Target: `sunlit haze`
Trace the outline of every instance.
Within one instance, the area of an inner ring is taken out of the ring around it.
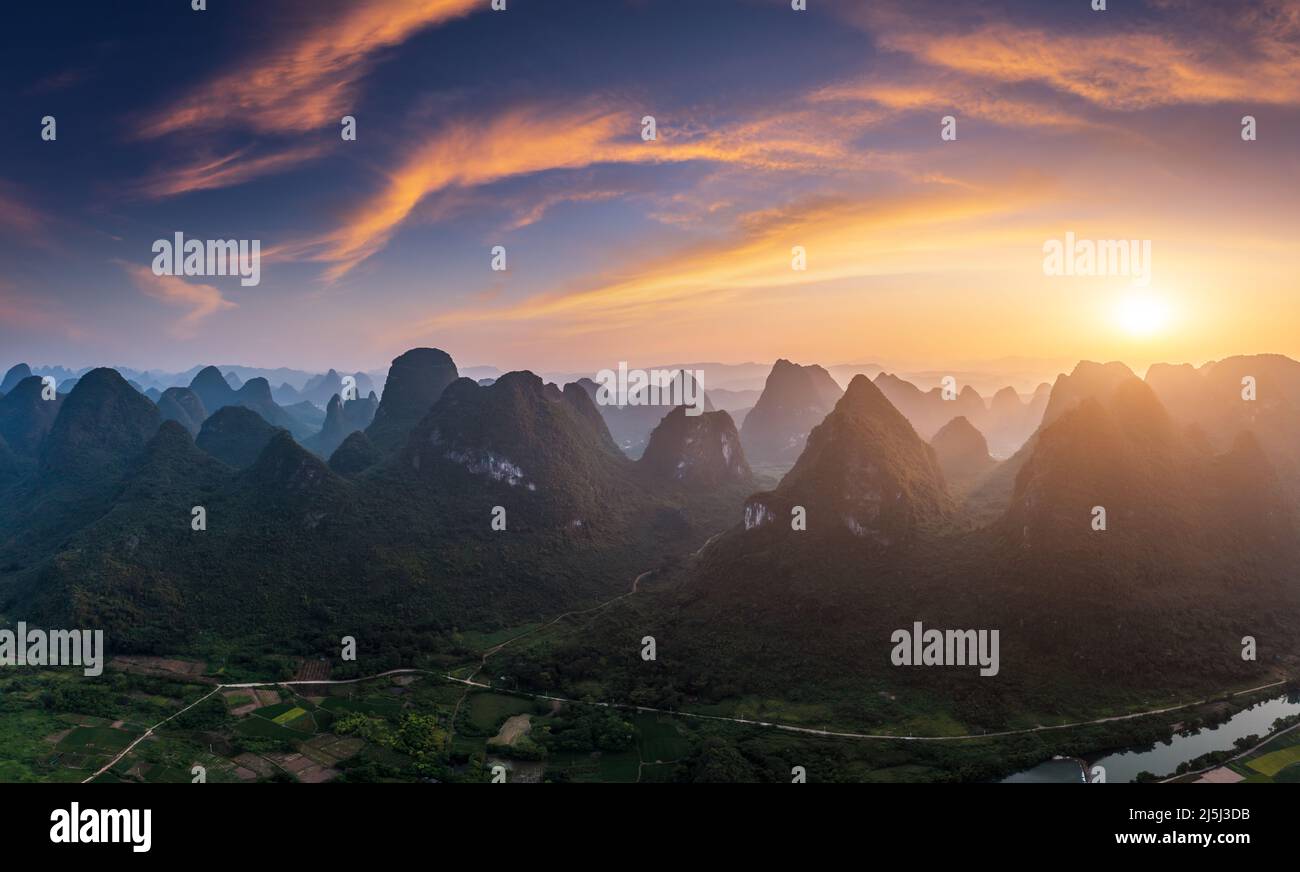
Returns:
[[[0,61],[12,100],[1,180],[0,340],[8,359],[75,367],[102,364],[180,370],[203,362],[378,369],[407,346],[436,345],[465,364],[571,372],[637,362],[796,360],[934,369],[1027,358],[1045,379],[1076,359],[1198,363],[1241,352],[1300,353],[1300,298],[1295,287],[1300,219],[1291,187],[1300,122],[1294,11],[1264,29],[1224,4],[1151,3],[1136,12],[1093,15],[1086,4],[972,3],[958,15],[929,2],[834,3],[792,21],[781,3],[699,4],[688,18],[660,3],[567,4],[544,15],[555,57],[517,51],[542,23],[540,4],[520,3],[496,17],[472,0],[302,3],[267,3],[268,17],[311,6],[310,24],[251,33],[227,3],[208,11],[200,34],[185,3],[163,11],[103,7],[69,20],[58,41],[23,43]],[[150,275],[151,243],[180,231],[192,237],[260,239],[263,253],[261,282]],[[1080,239],[1149,241],[1151,285],[1136,289],[1130,276],[1045,275],[1042,246],[1069,233]],[[41,141],[36,121],[51,112],[60,122],[57,142]],[[340,139],[340,117],[356,115],[357,140]],[[508,251],[508,270],[489,269],[495,245]],[[108,17],[120,39],[102,45],[97,35]],[[1258,119],[1257,139],[1242,139],[1242,116]],[[658,121],[655,141],[641,138],[645,115]],[[955,118],[955,140],[940,137],[943,117]],[[806,251],[806,270],[791,268],[794,247]],[[651,60],[671,41],[672,63]],[[289,59],[318,58],[306,73]]]

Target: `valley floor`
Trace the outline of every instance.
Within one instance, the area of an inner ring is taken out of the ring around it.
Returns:
[[[1131,741],[1105,733],[1107,726],[1128,721],[1152,736],[1164,735],[1196,716],[1236,710],[1278,689],[1284,681],[1157,709],[992,734],[911,736],[831,730],[693,711],[667,711],[615,701],[567,698],[500,687],[479,676],[493,656],[520,639],[532,638],[571,615],[490,642],[478,662],[447,672],[406,667],[357,678],[327,679],[320,661],[298,661],[293,678],[226,682],[203,663],[181,658],[118,658],[111,663],[106,682],[52,670],[12,674],[0,690],[6,711],[0,781],[128,781],[216,781],[482,781],[491,779],[569,781],[790,780],[784,773],[803,765],[810,780],[865,781],[924,781],[983,780],[1030,766],[1057,753],[1077,753],[1081,744]],[[1291,781],[1300,771],[1300,735],[1293,725],[1231,759],[1210,761],[1193,775],[1221,781]]]

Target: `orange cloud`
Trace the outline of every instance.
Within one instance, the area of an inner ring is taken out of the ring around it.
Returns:
[[[326,150],[320,145],[311,145],[258,155],[251,155],[248,147],[216,158],[206,158],[187,166],[159,172],[141,182],[137,189],[144,197],[158,199],[198,191],[234,186],[319,157]]]
[[[0,231],[30,243],[44,244],[48,242],[45,237],[49,222],[48,216],[39,209],[29,204],[13,185],[0,181]]]
[[[269,133],[301,132],[336,123],[353,107],[359,80],[369,71],[373,55],[379,50],[397,45],[422,29],[466,15],[488,5],[482,0],[358,0],[344,5],[342,14],[290,37],[287,44],[210,81],[174,105],[146,120],[140,135],[150,138],[193,128],[244,127]]]
[[[846,171],[857,166],[862,157],[847,146],[845,130],[830,132],[842,119],[813,125],[811,113],[776,114],[718,130],[675,129],[667,119],[658,119],[658,140],[644,143],[640,137],[640,115],[606,106],[590,106],[571,110],[539,108],[513,110],[486,121],[458,120],[441,129],[430,141],[408,154],[387,178],[380,191],[329,235],[297,245],[296,254],[332,264],[325,277],[335,280],[384,247],[424,198],[445,190],[480,186],[508,178],[557,169],[576,169],[599,164],[666,163],[713,161],[761,170],[812,170],[824,165]]]
[[[584,191],[578,190],[549,194],[523,208],[517,209],[513,221],[507,226],[508,230],[518,230],[536,223],[550,210],[562,204],[580,202],[599,202],[615,199],[626,193],[619,190],[596,189]]]
[[[77,325],[60,304],[47,295],[33,296],[22,294],[14,290],[9,283],[0,280],[0,325],[10,330],[16,329],[24,331],[59,334],[73,340],[81,340],[87,337],[87,331]]]
[[[976,117],[1006,126],[1019,127],[1077,128],[1098,126],[1089,121],[1042,102],[999,94],[989,87],[973,86],[966,77],[944,76],[933,81],[924,81],[915,76],[905,83],[865,80],[842,83],[825,87],[814,93],[810,99],[821,104],[843,102],[863,102],[877,105],[893,113],[922,110],[945,114],[951,111],[962,117]]]
[[[149,296],[171,306],[184,307],[190,309],[171,327],[171,332],[179,338],[191,338],[205,319],[218,312],[235,308],[237,304],[225,299],[219,289],[211,285],[190,283],[177,276],[155,275],[150,268],[138,265],[121,264],[132,278],[139,289]]]
[[[968,35],[952,35],[933,38],[913,35],[889,40],[894,45],[935,64],[966,73],[1009,82],[1040,81],[1104,107],[1125,111],[1181,103],[1213,103],[1247,98],[1268,103],[1295,103],[1300,97],[1300,60],[1294,57],[1256,65],[1212,60],[1194,46],[1179,44],[1163,34],[1136,34],[1087,36],[1061,35],[997,24]]]
[[[1151,0],[1169,11],[1169,24],[1159,30],[1136,27],[1116,31],[1108,18],[1095,28],[1056,31],[1014,24],[1002,10],[973,8],[969,14],[982,17],[985,23],[959,30],[936,22],[932,9],[927,12],[925,4],[909,0],[908,4],[883,2],[856,7],[844,14],[876,37],[881,48],[906,53],[932,66],[1001,83],[1038,82],[1105,108],[1125,111],[1165,105],[1213,103],[1246,99],[1255,102],[1286,104],[1300,103],[1300,57],[1295,47],[1300,37],[1300,5],[1291,0],[1267,0],[1261,3],[1220,5],[1178,0]]]
[[[513,322],[555,321],[562,332],[577,333],[652,322],[662,326],[667,318],[727,318],[734,306],[761,301],[762,293],[889,274],[967,269],[983,261],[993,246],[1013,238],[1032,254],[1025,262],[1037,266],[1036,253],[1041,243],[1041,230],[984,229],[991,219],[1011,215],[1044,198],[1044,185],[1038,180],[1022,180],[991,191],[932,190],[872,201],[824,200],[750,215],[735,238],[655,261],[615,279],[598,280],[586,288],[539,295],[507,307],[475,306],[444,313],[402,330],[400,338],[405,339],[477,323],[497,326]],[[792,246],[804,246],[808,263],[806,272],[791,269]]]

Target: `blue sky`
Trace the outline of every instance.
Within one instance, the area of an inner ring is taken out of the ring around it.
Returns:
[[[1194,360],[1250,351],[1297,352],[1295,269],[1298,3],[1278,0],[1225,7],[1161,0],[1092,12],[1087,2],[991,3],[809,1],[806,13],[781,0],[510,0],[506,12],[491,12],[488,0],[377,0],[342,2],[212,0],[202,13],[183,0],[34,4],[9,13],[0,67],[7,121],[0,138],[0,344],[6,359],[73,366],[106,363],[176,369],[214,360],[269,366],[376,368],[414,344],[444,347],[461,363],[568,370],[674,359],[839,361],[889,359],[921,364],[1019,355]],[[1111,313],[1133,293],[1126,283],[1099,279],[1065,286],[1043,279],[1040,245],[1068,230],[1098,238],[1153,238],[1159,260],[1154,291],[1170,325],[1148,336],[1116,329]],[[263,282],[151,276],[151,243],[179,231],[193,238],[261,239]],[[1260,140],[1241,142],[1240,117],[1260,118]],[[489,249],[506,245],[510,270],[491,272]],[[939,141],[940,117],[958,118],[958,141]],[[357,117],[358,140],[339,139],[341,116]],[[659,139],[642,142],[639,120],[655,115]],[[57,118],[58,140],[41,140],[40,118]],[[793,246],[806,248],[809,269],[790,271]]]

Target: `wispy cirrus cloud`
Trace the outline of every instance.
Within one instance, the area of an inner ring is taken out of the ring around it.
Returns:
[[[1081,30],[1022,23],[996,7],[974,7],[967,14],[983,20],[942,23],[924,3],[883,2],[855,8],[846,14],[873,35],[881,49],[907,54],[927,65],[993,83],[1038,83],[1106,109],[1122,111],[1185,104],[1204,104],[1247,99],[1253,102],[1288,104],[1300,103],[1300,5],[1293,0],[1269,0],[1229,7],[1178,0],[1153,0],[1151,6],[1176,11],[1177,18],[1165,17],[1158,23],[1096,15],[1097,28]]]
[[[914,75],[906,81],[886,81],[864,78],[829,85],[814,92],[810,99],[820,104],[859,103],[877,106],[890,115],[923,110],[939,115],[951,111],[966,117],[975,117],[1008,127],[1073,129],[1098,126],[1093,122],[1050,102],[1002,93],[997,89],[973,83],[967,78],[948,74]]]
[[[247,147],[213,157],[205,157],[184,166],[158,170],[134,186],[137,194],[149,199],[159,199],[199,191],[231,187],[296,166],[319,157],[326,152],[322,144],[309,144],[280,150],[260,151]]]
[[[89,67],[76,67],[63,70],[58,73],[46,76],[25,89],[24,94],[28,96],[40,96],[58,92],[78,84],[88,78],[92,71]]]
[[[671,126],[660,119],[657,141],[643,142],[640,137],[640,116],[601,102],[575,108],[537,107],[509,110],[489,119],[461,119],[450,122],[398,161],[376,193],[345,219],[337,230],[297,245],[294,255],[333,264],[325,273],[328,280],[339,278],[384,247],[425,198],[439,192],[483,186],[508,178],[555,170],[574,170],[602,164],[658,164],[708,161],[744,167],[753,171],[810,171],[820,165],[835,166],[841,171],[853,168],[862,155],[851,150],[844,128],[833,133],[828,129],[847,124],[841,118],[813,126],[797,122],[798,115],[783,111],[717,127],[694,125]]]
[[[77,323],[57,300],[51,300],[48,295],[35,295],[23,293],[15,289],[9,282],[0,280],[0,334],[10,331],[23,332],[28,331],[62,336],[73,341],[83,340],[89,332]]]
[[[147,117],[138,132],[142,138],[152,138],[184,130],[232,127],[276,134],[302,132],[335,122],[352,107],[361,80],[370,69],[376,52],[398,45],[419,31],[489,7],[483,0],[362,0],[338,6],[336,15],[313,9],[315,23],[301,31],[290,31],[282,44],[261,56],[246,61],[202,85],[176,103]]]
[[[1051,186],[1038,178],[1023,178],[1000,185],[994,198],[989,190],[955,191],[943,185],[868,201],[851,198],[819,198],[748,215],[729,238],[708,242],[689,250],[620,269],[618,277],[596,278],[584,287],[540,294],[508,305],[491,305],[489,301],[449,311],[401,329],[399,338],[407,340],[477,324],[499,326],[515,322],[549,324],[566,335],[682,316],[707,320],[735,316],[738,307],[768,305],[762,292],[906,272],[930,272],[971,267],[991,245],[1015,237],[1035,252],[1041,232],[989,227],[990,219],[1006,219],[1046,200]],[[805,272],[791,270],[791,249],[794,244],[805,246],[810,264]]]
[[[934,37],[913,34],[891,38],[890,44],[930,62],[964,73],[1007,82],[1038,81],[1108,109],[1129,110],[1189,103],[1209,103],[1248,99],[1268,103],[1300,103],[1300,57],[1276,58],[1272,63],[1209,57],[1199,46],[1159,33],[1084,36],[1058,34],[1004,24],[987,27],[975,33]]]
[[[16,185],[0,180],[0,232],[25,243],[46,246],[49,241],[46,237],[52,219],[43,210],[31,204],[30,199]]]
[[[757,171],[824,172],[832,176],[872,169],[913,172],[914,161],[862,148],[854,139],[867,128],[912,110],[947,108],[1005,126],[1069,130],[1107,126],[1057,99],[1027,96],[1014,86],[1038,83],[1103,108],[1124,110],[1177,103],[1218,101],[1248,97],[1291,103],[1300,98],[1300,62],[1294,49],[1295,3],[1264,3],[1282,12],[1272,16],[1256,7],[1249,33],[1255,52],[1233,55],[1211,49],[1196,37],[1196,28],[1075,34],[990,18],[964,23],[962,29],[935,28],[933,17],[912,14],[908,5],[883,3],[853,14],[876,33],[882,48],[911,55],[922,64],[904,79],[883,72],[812,90],[805,102],[764,109],[743,120],[720,123],[660,119],[661,141],[648,147],[634,138],[636,118],[607,104],[572,110],[512,110],[494,118],[454,121],[399,159],[376,194],[355,210],[337,230],[303,244],[299,251],[330,265],[325,278],[334,281],[383,248],[427,196],[454,189],[468,189],[515,176],[608,163],[663,163],[706,160]],[[922,182],[938,179],[933,173],[913,179]]]
[[[187,309],[184,315],[170,327],[170,331],[176,338],[192,338],[206,319],[219,312],[236,308],[237,304],[224,298],[220,290],[212,285],[191,283],[177,276],[155,275],[150,268],[134,264],[120,263],[138,288],[148,296],[169,306]]]

